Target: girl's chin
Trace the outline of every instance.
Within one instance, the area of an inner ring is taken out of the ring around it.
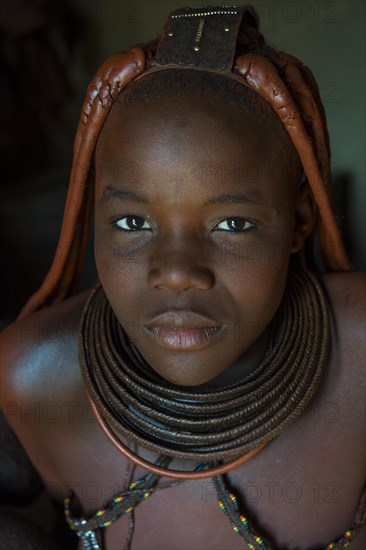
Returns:
[[[187,367],[186,365],[172,365],[172,362],[165,370],[160,363],[159,367],[150,366],[155,373],[161,379],[178,386],[195,387],[200,390],[224,386],[240,380],[243,376],[241,370],[233,365],[216,365],[215,370],[202,366],[202,364],[196,365],[191,364]]]
[[[181,373],[167,374],[163,375],[160,371],[156,373],[164,380],[170,383],[178,386],[191,387],[199,387],[203,389],[207,388],[212,386],[214,381],[217,377],[216,375],[212,376],[213,375],[202,376],[202,372],[197,375],[185,375]]]
[[[171,364],[165,370],[160,364],[158,368],[151,367],[152,369],[159,378],[170,383],[178,386],[195,387],[202,387],[202,389],[220,384],[220,380],[224,386],[225,384],[224,380],[225,378],[225,366],[223,366],[222,371],[218,370],[208,372],[207,369],[203,369],[201,365],[193,366],[191,365],[187,366],[178,365],[175,367]],[[216,379],[219,383],[215,383]]]

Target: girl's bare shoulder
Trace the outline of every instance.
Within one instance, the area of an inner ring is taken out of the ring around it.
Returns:
[[[55,435],[66,429],[58,418],[60,409],[69,411],[69,404],[81,401],[84,392],[78,359],[78,326],[83,307],[90,291],[86,291],[59,304],[41,310],[13,323],[4,329],[0,335],[0,370],[1,398],[0,405],[8,421],[43,479],[55,479],[55,466],[49,456],[49,447]]]
[[[71,389],[72,381],[76,376],[77,354],[78,326],[83,307],[90,292],[90,289],[59,304],[48,307],[34,313],[7,326],[0,334],[0,348],[2,400],[7,399],[19,400],[30,399],[42,399],[46,394],[48,398],[64,385],[62,381],[68,380]]]
[[[356,272],[344,272],[342,273],[327,273],[322,275],[321,278],[329,299],[334,321],[337,329],[350,342],[364,341],[365,337],[366,289],[366,273]]]
[[[366,336],[365,332],[366,316],[366,274],[354,272],[346,273],[330,273],[322,276],[323,284],[329,299],[331,314],[330,367],[329,372],[330,384],[336,387],[333,391],[341,392],[343,396],[353,396],[345,404],[350,412],[358,413],[366,406],[364,390],[366,382],[365,351]]]

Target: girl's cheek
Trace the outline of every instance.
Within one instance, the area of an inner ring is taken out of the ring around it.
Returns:
[[[211,261],[213,266],[220,271],[225,270],[233,274],[244,273],[253,274],[257,273],[261,275],[268,272],[277,273],[283,269],[287,264],[290,256],[290,241],[287,236],[279,235],[274,235],[268,239],[259,239],[254,236],[252,238],[223,240],[219,243],[211,244],[206,247],[203,255],[204,259]]]
[[[112,240],[95,238],[94,251],[97,269],[99,274],[109,278],[125,276],[131,277],[133,273],[139,274],[141,278],[142,271],[147,262],[146,254],[141,251],[141,247],[136,243],[132,241],[122,243],[115,239]]]

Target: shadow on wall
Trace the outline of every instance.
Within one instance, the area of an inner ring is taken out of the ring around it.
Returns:
[[[83,29],[82,20],[70,6],[66,0],[55,2],[51,0],[17,0],[3,3],[1,8],[0,27],[1,44],[0,49],[0,77],[1,81],[0,96],[0,122],[2,130],[0,137],[1,165],[1,177],[2,185],[6,185],[19,179],[25,177],[50,164],[55,154],[55,132],[64,106],[73,99],[74,93],[67,69],[75,54],[75,48]]]
[[[338,173],[333,176],[333,207],[335,214],[337,225],[341,232],[347,253],[353,262],[355,261],[355,249],[349,225],[347,224],[347,220],[351,219],[352,207],[350,199],[355,183],[353,175],[349,172],[344,171]]]
[[[2,268],[0,272],[1,312],[0,324],[4,326],[15,318],[21,308],[33,292],[38,289],[50,267],[56,250],[62,219],[67,189],[68,173],[64,172],[48,172],[37,180],[18,187],[19,193],[9,195],[0,202],[0,255]],[[84,289],[95,284],[97,277],[93,256],[92,235],[79,288]]]
[[[0,161],[1,165],[0,184],[0,299],[1,303],[0,326],[6,324],[14,318],[30,294],[36,290],[50,267],[58,237],[67,188],[75,126],[69,121],[73,103],[80,91],[73,80],[71,69],[77,65],[80,82],[85,71],[85,62],[80,58],[80,44],[84,39],[87,18],[77,13],[73,5],[66,0],[41,0],[15,0],[2,4],[0,18],[0,126]],[[77,97],[78,110],[81,102]]]

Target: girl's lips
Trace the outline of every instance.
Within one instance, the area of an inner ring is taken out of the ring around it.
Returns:
[[[151,337],[162,347],[169,350],[182,351],[194,351],[203,349],[209,346],[218,336],[222,331],[224,327],[222,326],[213,326],[186,328],[178,327],[145,326],[144,328]]]

